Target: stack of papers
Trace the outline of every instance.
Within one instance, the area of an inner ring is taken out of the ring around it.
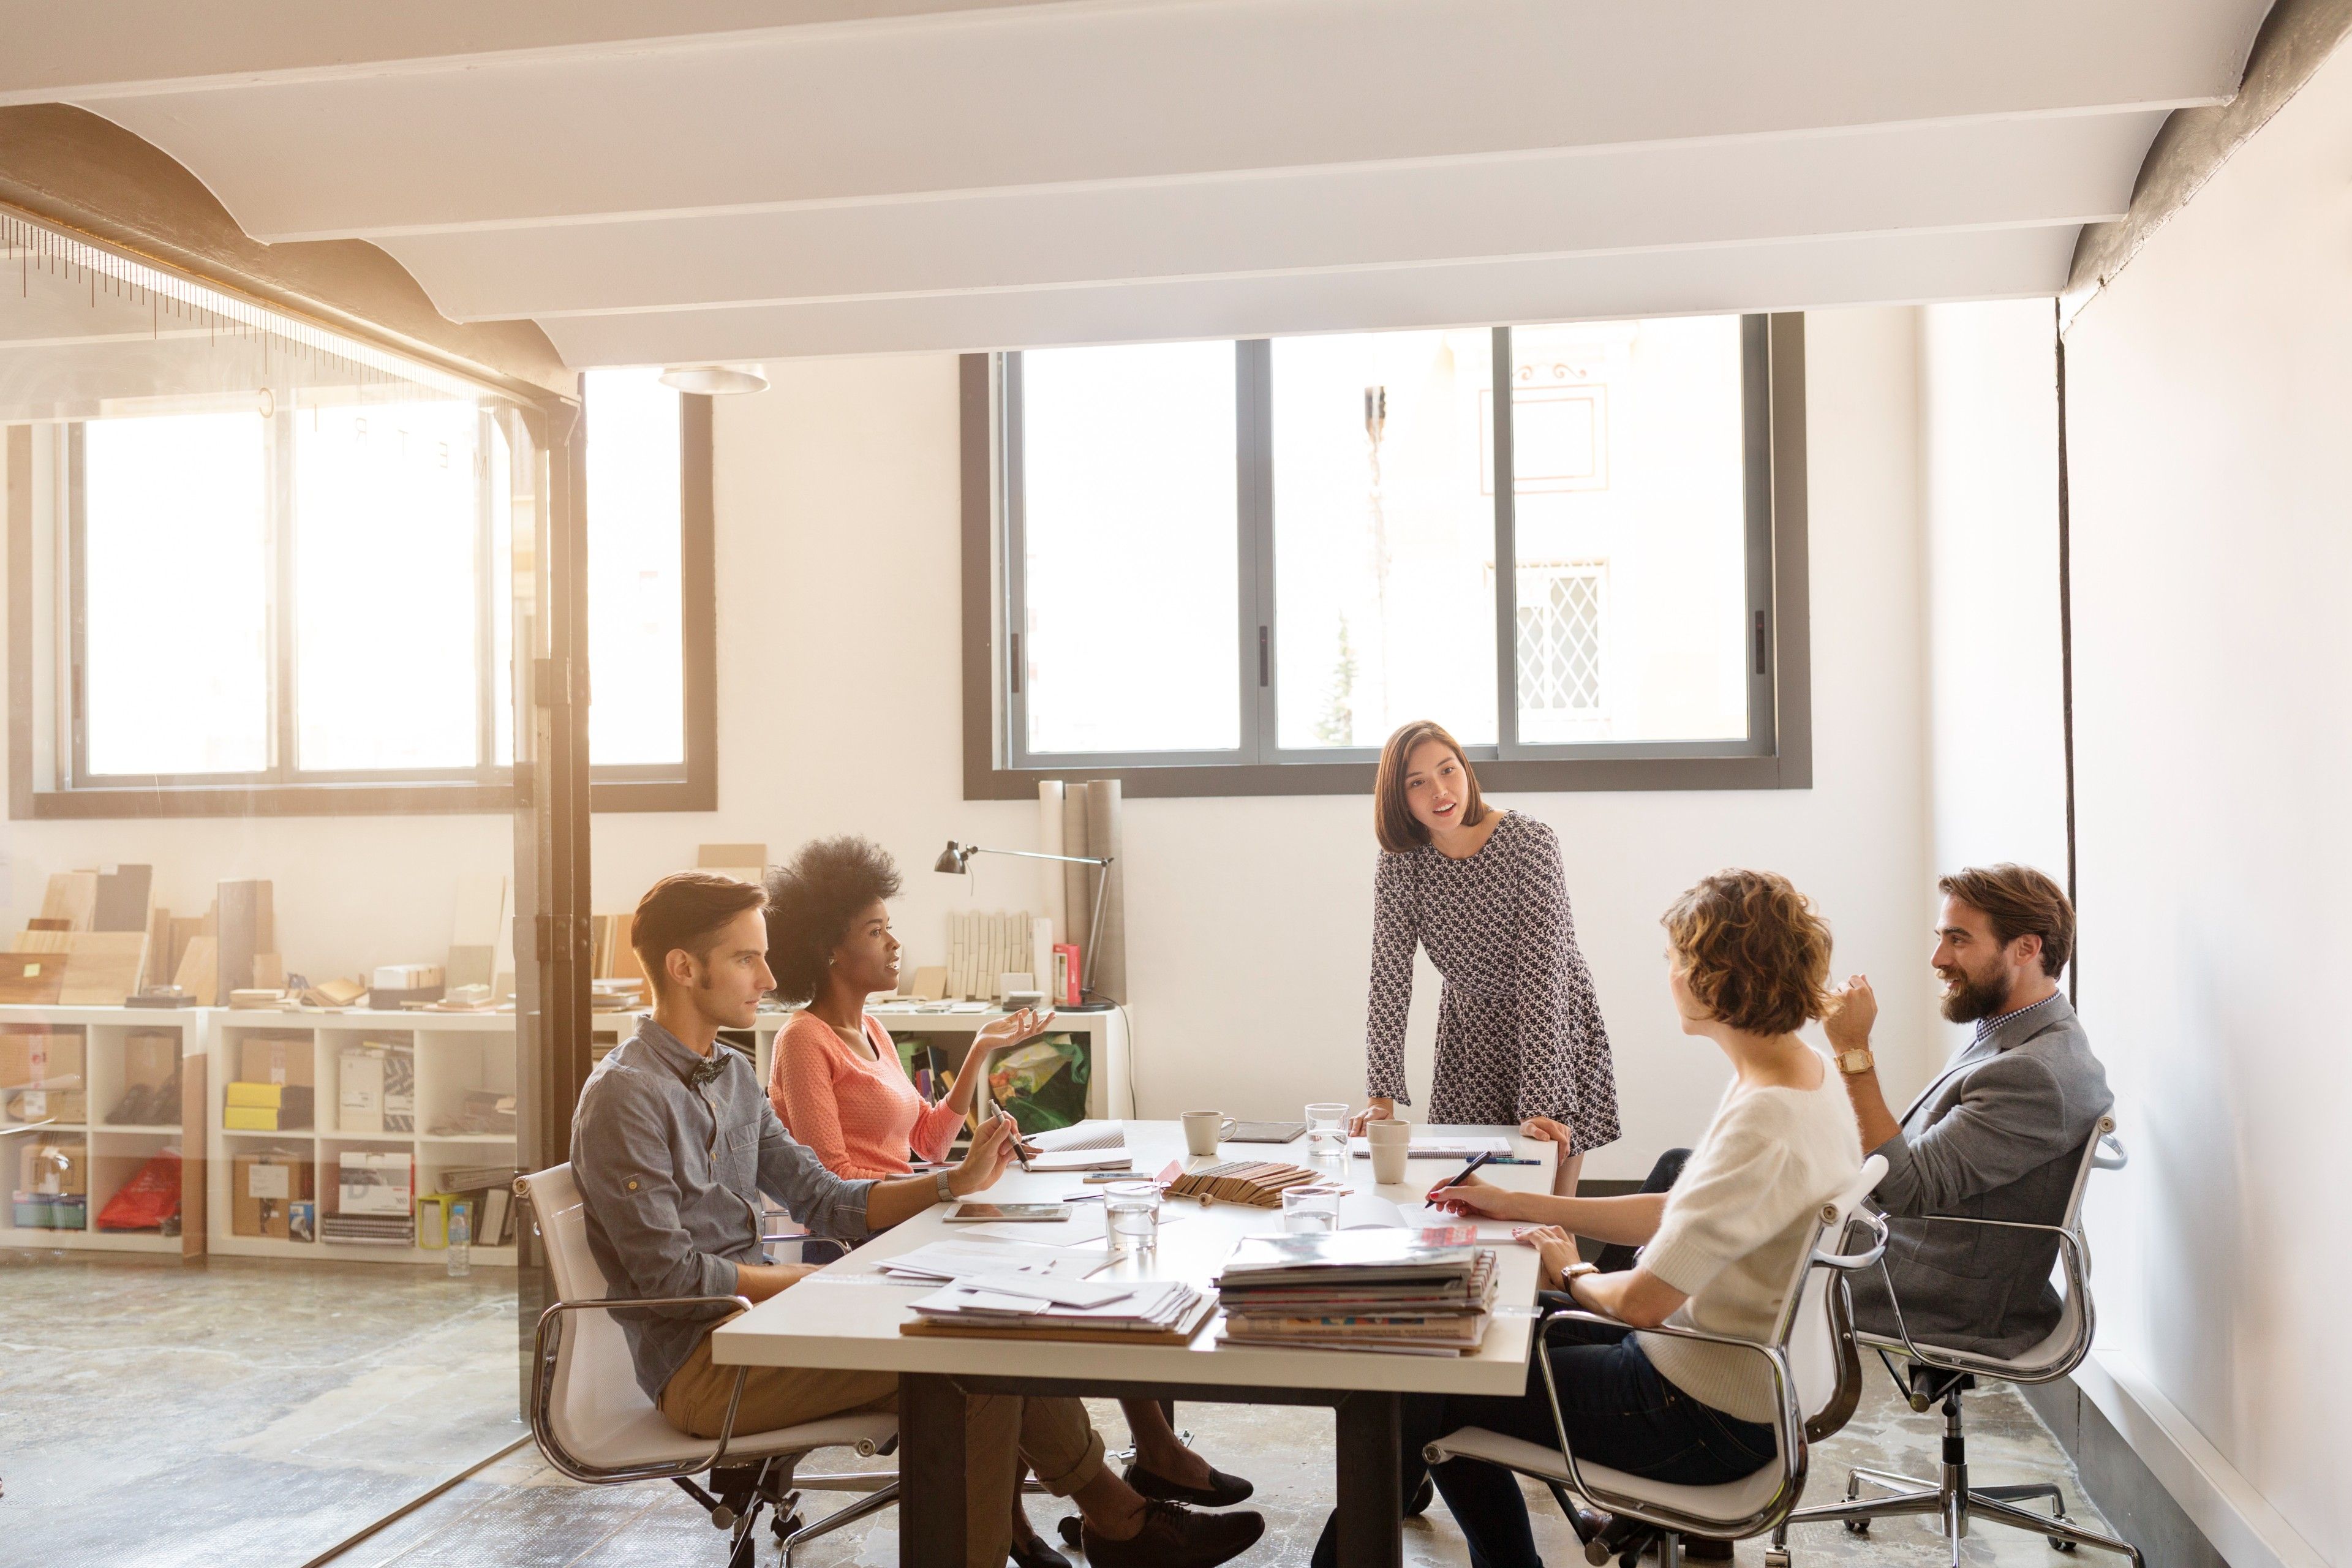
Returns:
[[[1493,1249],[1439,1242],[1407,1228],[1351,1229],[1323,1236],[1252,1237],[1240,1242],[1218,1279],[1225,1314],[1223,1338],[1227,1342],[1427,1355],[1475,1353],[1482,1341],[1496,1291],[1496,1268]]]
[[[1458,1159],[1465,1161],[1479,1152],[1507,1156],[1513,1152],[1510,1140],[1500,1136],[1443,1136],[1416,1134],[1409,1140],[1408,1157],[1413,1159]],[[1367,1138],[1360,1136],[1349,1139],[1350,1155],[1356,1157],[1370,1157],[1370,1145]]]
[[[909,1284],[945,1283],[986,1275],[1024,1270],[1079,1279],[1108,1266],[1105,1255],[1072,1252],[1059,1247],[998,1241],[971,1242],[956,1240],[935,1242],[879,1262],[877,1271]]]
[[[901,1326],[901,1333],[954,1333],[1184,1342],[1208,1316],[1214,1299],[1181,1281],[1101,1281],[1071,1278],[1055,1270],[1009,1269],[966,1277],[911,1303],[918,1318]]]

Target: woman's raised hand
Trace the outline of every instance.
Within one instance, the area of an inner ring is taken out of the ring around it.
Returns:
[[[1050,1026],[1055,1015],[1050,1008],[1041,1013],[1036,1009],[1025,1007],[984,1026],[976,1035],[974,1044],[982,1053],[1018,1046],[1041,1034]]]
[[[1368,1122],[1377,1120],[1391,1120],[1394,1116],[1394,1100],[1389,1097],[1372,1097],[1367,1106],[1352,1117],[1349,1123],[1349,1136],[1364,1136]]]

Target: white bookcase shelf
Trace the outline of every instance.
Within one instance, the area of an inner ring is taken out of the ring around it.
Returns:
[[[227,1255],[437,1265],[446,1260],[443,1248],[233,1235],[233,1155],[275,1147],[310,1162],[319,1225],[338,1210],[340,1157],[347,1151],[411,1152],[417,1194],[439,1190],[438,1173],[450,1166],[516,1163],[517,1139],[513,1133],[433,1132],[456,1118],[467,1089],[512,1094],[517,1083],[515,1015],[355,1011],[331,1014],[215,1009],[209,1124],[220,1152],[209,1164],[212,1249]],[[222,1128],[227,1083],[238,1080],[245,1042],[257,1036],[284,1037],[290,1052],[306,1049],[315,1106],[313,1128],[276,1131],[229,1131]],[[415,1129],[404,1132],[341,1128],[338,1078],[341,1051],[367,1042],[404,1046],[411,1051],[415,1088]],[[475,1244],[470,1250],[473,1262],[512,1266],[516,1247]]]
[[[202,1010],[0,1005],[0,1026],[42,1026],[62,1034],[78,1031],[82,1047],[81,1119],[38,1125],[0,1119],[0,1178],[10,1200],[0,1213],[0,1247],[84,1249],[190,1255],[205,1250],[202,1205],[191,1205],[187,1198],[205,1159],[202,1139],[186,1148],[177,1123],[117,1124],[104,1120],[129,1089],[129,1037],[134,1034],[176,1035],[182,1072],[204,1070],[207,1025]],[[86,1202],[82,1227],[72,1229],[16,1227],[13,1194],[20,1185],[22,1148],[35,1139],[82,1143],[85,1151]],[[194,1235],[100,1231],[98,1218],[109,1201],[155,1153],[181,1145],[184,1163],[183,1219],[194,1224]]]

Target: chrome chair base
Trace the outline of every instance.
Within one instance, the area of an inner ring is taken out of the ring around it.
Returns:
[[[2053,1548],[2068,1552],[2085,1545],[2127,1556],[2134,1568],[2145,1568],[2141,1552],[2128,1542],[2083,1528],[2066,1517],[2061,1488],[2049,1482],[1971,1488],[1969,1484],[1959,1394],[1973,1380],[1958,1380],[1944,1393],[1946,1462],[1937,1481],[1866,1468],[1855,1468],[1850,1474],[1843,1503],[1798,1509],[1774,1530],[1764,1568],[1792,1568],[1786,1538],[1790,1525],[1839,1521],[1853,1533],[1865,1533],[1874,1519],[1906,1516],[1933,1516],[1949,1544],[1951,1568],[1961,1568],[1961,1544],[1974,1521],[2043,1534]],[[2053,1510],[2046,1516],[2016,1505],[2045,1498]],[[1865,1483],[1885,1489],[1888,1495],[1864,1498],[1861,1491]]]

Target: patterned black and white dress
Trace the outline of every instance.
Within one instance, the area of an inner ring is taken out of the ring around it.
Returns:
[[[1410,1104],[1403,1071],[1403,1045],[1418,944],[1444,977],[1429,1121],[1434,1124],[1516,1123],[1536,1115],[1556,1119],[1573,1130],[1578,1152],[1606,1145],[1621,1136],[1610,1044],[1588,969],[1577,945],[1558,842],[1549,826],[1519,813],[1505,813],[1478,854],[1452,860],[1432,847],[1382,855],[1378,868],[1368,1027],[1368,1093]]]

